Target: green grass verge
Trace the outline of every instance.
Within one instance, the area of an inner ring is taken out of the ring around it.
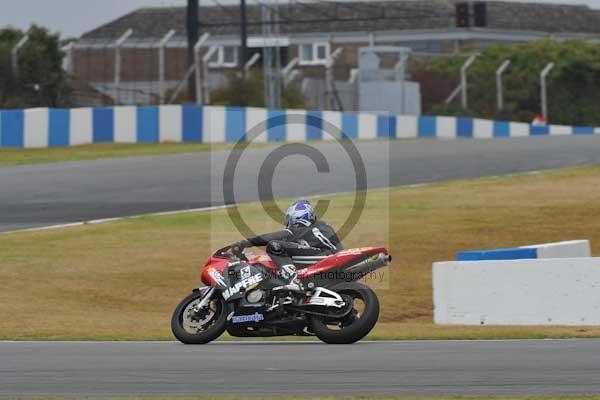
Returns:
[[[198,273],[212,249],[240,238],[225,210],[209,212],[129,219],[103,224],[0,236],[0,339],[172,340],[169,325],[170,315],[175,306],[198,282]],[[378,292],[381,304],[380,321],[369,338],[376,339],[474,339],[600,337],[600,327],[454,326],[439,326],[432,323],[431,263],[435,261],[454,259],[456,252],[467,249],[492,248],[584,238],[591,239],[593,253],[598,254],[600,247],[600,167],[588,167],[530,175],[451,182],[423,187],[369,192],[364,214],[350,236],[344,240],[346,246],[387,245],[395,259],[390,267],[382,270],[382,279],[367,282]],[[246,204],[238,208],[249,224],[260,232],[280,227],[267,217],[260,204]],[[338,228],[345,219],[354,199],[351,195],[326,196],[331,202],[325,218]]]
[[[132,144],[107,143],[103,144],[94,144],[68,147],[48,148],[28,148],[24,149],[8,148],[0,148],[0,166],[8,166],[75,161],[81,161],[103,159],[148,156],[165,155],[187,153],[198,153],[232,149],[236,143],[171,143],[149,144]],[[273,147],[278,144],[273,142],[253,142],[248,144],[249,148]],[[359,142],[379,141],[387,139],[366,139]],[[392,139],[396,141],[407,141],[416,139]],[[325,143],[316,141],[312,143]]]
[[[224,150],[233,148],[234,144],[225,143],[213,144],[201,143],[195,144],[173,143],[149,144],[109,144],[96,144],[68,147],[24,149],[0,148],[0,166],[9,166],[30,164],[51,163],[102,159],[176,154],[183,153],[191,153]],[[251,147],[262,147],[271,145],[267,143],[252,143]]]

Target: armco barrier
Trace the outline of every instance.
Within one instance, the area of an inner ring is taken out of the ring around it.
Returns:
[[[523,123],[484,120],[460,117],[410,116],[386,115],[371,113],[356,113],[329,111],[282,110],[233,107],[164,105],[166,106],[129,106],[101,108],[0,110],[0,147],[53,147],[108,142],[131,143],[186,142],[234,142],[244,138],[247,131],[261,122],[268,120],[272,122],[265,134],[258,137],[257,141],[299,141],[332,139],[323,125],[331,124],[341,131],[345,137],[353,139],[391,138],[493,138],[544,135],[588,135],[600,132],[600,128],[550,125],[546,127],[533,126]],[[292,114],[304,117],[307,124],[278,124]]]
[[[561,259],[508,260],[462,262],[457,261],[435,263],[433,267],[434,321],[438,324],[484,325],[600,325],[600,258],[565,258]]]
[[[457,254],[457,261],[463,261],[503,260],[520,259],[562,258],[587,257],[591,257],[591,250],[589,240],[575,240],[570,241],[509,248],[485,250],[468,251],[464,251]]]

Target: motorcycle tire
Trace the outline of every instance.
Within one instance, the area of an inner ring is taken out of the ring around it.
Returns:
[[[203,292],[194,292],[181,301],[174,311],[172,316],[171,325],[172,332],[179,341],[185,344],[206,344],[218,338],[226,330],[227,316],[226,305],[221,296],[217,296],[214,300],[216,303],[216,309],[214,317],[208,323],[212,324],[201,332],[195,333],[190,333],[184,328],[183,323],[184,313],[189,304],[198,299],[202,298]]]
[[[310,326],[317,337],[324,342],[330,344],[349,344],[357,342],[366,336],[374,328],[379,316],[379,301],[374,291],[364,284],[356,282],[337,284],[336,286],[329,288],[340,294],[350,295],[353,299],[360,298],[364,304],[364,308],[362,314],[353,322],[345,327],[341,321],[337,321],[342,325],[336,329],[331,329],[328,325],[335,321],[322,316],[314,316],[310,318]]]

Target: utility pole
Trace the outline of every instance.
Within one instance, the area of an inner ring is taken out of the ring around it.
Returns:
[[[246,0],[240,0],[240,29],[241,51],[239,65],[243,78],[245,75],[246,70],[245,66],[248,59],[247,36],[247,19],[246,10],[247,12],[246,4]]]
[[[272,2],[272,7],[261,3],[262,17],[262,31],[264,43],[263,52],[264,86],[265,84],[265,107],[270,108],[281,108],[281,66],[279,42],[279,25],[278,2]]]
[[[187,56],[188,68],[191,68],[195,63],[195,52],[194,48],[199,39],[199,0],[187,0],[187,19],[186,23],[188,52]],[[199,101],[202,99],[195,99],[197,91],[196,90],[196,80],[193,76],[188,81],[188,92],[192,100]]]

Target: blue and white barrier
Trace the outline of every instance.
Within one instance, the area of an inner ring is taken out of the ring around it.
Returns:
[[[457,254],[457,261],[472,261],[495,260],[535,259],[550,258],[564,258],[591,257],[591,250],[589,240],[576,240],[574,241],[569,241],[545,244],[518,247],[486,250],[464,251]]]
[[[327,111],[283,110],[234,107],[165,105],[167,106],[129,106],[100,108],[0,110],[0,147],[33,148],[55,147],[97,143],[157,143],[161,142],[210,143],[233,142],[244,139],[247,131],[261,122],[269,120],[267,131],[258,137],[256,141],[286,141],[329,140],[333,138],[326,127],[331,125],[338,129],[345,138],[356,139],[390,138],[494,138],[545,135],[588,135],[600,133],[600,128],[551,125],[542,127],[523,123],[486,120],[460,117],[406,116]],[[291,115],[299,116],[305,123],[286,123]]]

